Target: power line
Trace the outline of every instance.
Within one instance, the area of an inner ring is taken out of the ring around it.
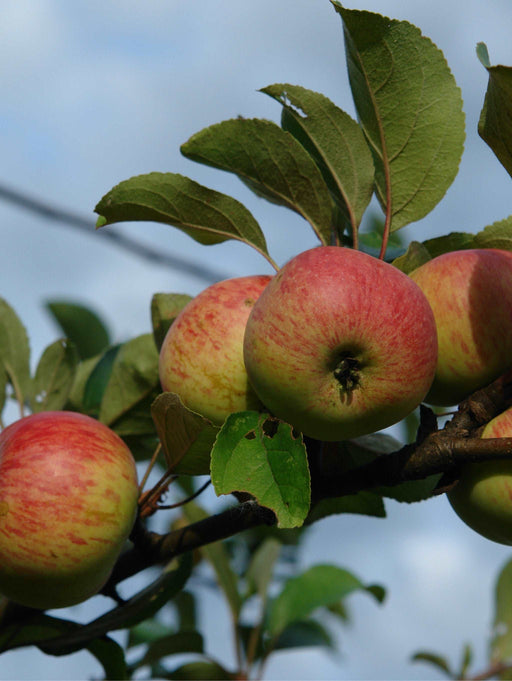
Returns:
[[[19,191],[8,188],[0,184],[0,198],[5,200],[23,209],[33,213],[45,219],[65,224],[80,230],[90,235],[98,235],[129,252],[156,264],[172,268],[211,283],[225,279],[230,276],[225,272],[196,264],[195,263],[149,247],[119,233],[107,230],[101,230],[98,234],[92,221],[77,214],[42,201]]]

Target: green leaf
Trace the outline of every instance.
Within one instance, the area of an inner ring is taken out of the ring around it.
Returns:
[[[63,409],[68,399],[74,381],[79,358],[74,344],[66,339],[62,339],[55,342],[45,349],[39,361],[34,378],[34,393],[31,401],[33,412]]]
[[[475,248],[475,235],[470,233],[460,232],[453,232],[445,235],[424,241],[423,246],[427,249],[431,256],[433,258],[445,253],[453,251]]]
[[[45,642],[45,651],[54,654],[57,649],[60,654],[69,653],[80,649],[93,640],[111,631],[130,628],[151,617],[173,598],[184,586],[192,570],[192,558],[190,554],[184,554],[169,564],[158,578],[154,582],[121,605],[108,612],[89,623]]]
[[[0,298],[0,370],[8,376],[8,382],[14,387],[16,399],[20,402],[25,402],[31,394],[30,361],[30,351],[27,333],[24,327],[13,308],[4,300]]]
[[[185,681],[216,681],[237,678],[215,661],[201,661],[187,663],[166,674],[163,678],[172,680]]]
[[[263,541],[253,554],[246,573],[247,587],[247,596],[257,593],[263,601],[266,599],[268,589],[272,579],[275,564],[279,557],[281,551],[282,545],[277,539],[270,537]]]
[[[206,245],[212,245],[231,239],[242,241],[252,246],[271,262],[264,236],[258,224],[252,215],[242,204],[231,197],[203,186],[180,174],[155,172],[134,177],[120,183],[104,196],[94,209],[100,216],[97,225],[99,227],[125,221],[153,221],[175,226],[200,243]]]
[[[408,274],[427,262],[432,258],[428,250],[423,244],[413,240],[409,245],[406,252],[393,260],[392,264],[404,273]]]
[[[226,547],[222,542],[218,541],[201,547],[200,551],[212,566],[216,574],[218,585],[225,595],[227,599],[232,615],[234,621],[237,621],[242,604],[242,599],[238,587],[238,579],[230,564],[229,557]],[[192,501],[183,506],[183,513],[189,522],[194,523],[202,520],[208,517],[208,513]]]
[[[268,632],[273,637],[280,635],[291,623],[302,620],[321,607],[326,607],[337,602],[357,590],[365,591],[381,602],[383,597],[383,591],[380,587],[378,592],[372,587],[366,586],[356,577],[346,570],[333,565],[316,565],[301,574],[288,580],[283,589],[273,602],[270,609],[268,624]]]
[[[512,251],[512,215],[502,220],[497,221],[486,227],[474,236],[472,248],[495,248],[503,250]]]
[[[135,408],[141,401],[159,392],[158,355],[152,334],[143,334],[125,343],[121,346],[114,359],[108,381],[101,399],[99,420],[107,425],[111,426],[119,419]]]
[[[311,619],[294,621],[286,627],[277,637],[273,650],[281,650],[293,648],[316,647],[323,647],[331,650],[335,650],[336,646],[335,642],[327,629],[318,622]]]
[[[300,435],[295,435],[290,425],[273,419],[268,415],[255,412],[243,412],[228,416],[218,435],[212,451],[211,466],[212,481],[217,495],[229,494],[235,491],[248,493],[254,496],[260,505],[270,508],[277,515],[278,527],[285,528],[298,527],[302,525],[308,513],[310,501],[310,479],[305,446]]]
[[[151,412],[158,435],[163,448],[168,468],[174,472],[189,475],[207,475],[210,471],[210,454],[218,432],[219,428],[213,425],[209,420],[185,407],[178,396],[173,393],[162,393],[155,400],[151,406]]]
[[[88,414],[98,416],[102,399],[111,375],[116,357],[121,348],[121,343],[107,349],[103,354],[100,359],[95,362],[93,367],[86,379],[83,389],[82,399],[83,411]],[[84,373],[86,374],[90,367],[88,364]],[[82,379],[86,377],[82,374]],[[90,361],[94,362],[94,358]]]
[[[497,663],[508,660],[512,657],[512,560],[509,560],[500,571],[495,588],[495,611],[493,633],[490,650],[490,659],[491,663]]]
[[[151,315],[154,339],[157,349],[160,349],[168,330],[180,312],[193,298],[185,294],[173,294],[157,293],[153,295],[151,303]]]
[[[456,677],[459,679],[464,679],[468,678],[469,674],[469,670],[473,661],[473,652],[472,648],[470,644],[465,644],[462,653],[462,657],[461,661],[460,670]]]
[[[332,211],[330,195],[320,172],[315,163],[297,140],[273,122],[267,120],[238,118],[213,125],[193,135],[181,148],[183,155],[195,161],[237,174],[249,187],[265,198],[296,211],[309,222],[320,240],[325,246],[331,241],[331,221]]]
[[[364,491],[357,494],[344,496],[342,497],[322,500],[313,507],[307,518],[307,524],[310,524],[330,515],[339,514],[358,514],[376,517],[386,517],[386,513],[384,503],[380,495]]]
[[[443,672],[450,678],[456,678],[447,661],[443,656],[433,653],[426,651],[419,651],[411,657],[411,661],[416,662],[425,662],[433,666],[442,672]]]
[[[322,94],[299,86],[287,84],[274,84],[260,90],[283,105],[282,127],[293,134],[315,160],[332,195],[341,209],[345,225],[352,233],[356,233],[365,210],[369,203],[373,193],[374,167],[372,156],[360,127],[351,117]]]
[[[487,89],[478,125],[478,132],[481,137],[488,145],[509,174],[512,175],[512,68],[500,65],[491,66],[486,46],[481,42],[477,49],[477,53],[489,76]]]
[[[464,135],[464,118],[460,91],[441,51],[413,25],[404,21],[391,20],[375,13],[345,9],[340,3],[333,0],[334,8],[343,20],[349,79],[358,115],[374,157],[376,172],[376,192],[384,211],[390,206],[392,220],[391,229],[396,230],[427,215],[439,202],[456,176],[463,149]]]
[[[183,653],[202,653],[204,649],[203,638],[201,634],[195,631],[180,631],[176,633],[172,633],[151,642],[145,654],[135,665],[137,668],[146,665],[151,665],[158,662],[163,658],[167,656]]]
[[[97,314],[87,307],[79,304],[55,300],[46,302],[46,307],[65,335],[75,346],[81,359],[87,359],[104,351],[110,345],[110,335],[104,323]]]
[[[129,649],[144,644],[148,644],[160,639],[169,634],[169,625],[165,624],[154,618],[152,619],[147,619],[131,628],[128,633],[127,649]]]

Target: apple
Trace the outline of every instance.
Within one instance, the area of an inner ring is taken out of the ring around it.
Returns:
[[[261,408],[261,404],[249,383],[243,360],[243,340],[246,322],[253,305],[272,277],[264,275],[254,275],[217,282],[204,290],[186,305],[169,329],[160,350],[159,367],[160,382],[164,391],[177,393],[186,407],[210,419],[214,424],[221,425],[230,413]]]
[[[436,322],[439,348],[436,375],[426,401],[434,405],[447,406],[459,403],[475,391],[490,383],[512,366],[512,253],[496,249],[471,249],[451,252],[438,256],[421,266],[410,274],[425,294],[432,308]]]
[[[451,506],[464,523],[481,535],[497,543],[512,545],[512,460],[491,460],[477,463],[465,464],[462,468],[459,481],[447,494]],[[481,437],[488,438],[512,437],[512,407],[496,417],[485,426]]]
[[[96,594],[105,583],[132,528],[136,516],[138,495],[137,472],[131,452],[117,434],[93,418],[78,413],[48,411],[25,417],[11,424],[0,433],[0,593],[17,603],[39,609],[59,608],[74,605]]]
[[[344,247],[322,246],[301,253],[286,264],[267,286],[253,308],[247,323],[244,342],[244,357],[249,379],[260,399],[273,414],[309,436],[320,440],[333,441],[352,438],[384,428],[402,419],[420,403],[430,388],[436,367],[437,345],[434,317],[426,298],[412,279],[391,265],[361,252]]]

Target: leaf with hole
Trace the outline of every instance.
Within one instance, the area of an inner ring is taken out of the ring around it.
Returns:
[[[211,468],[212,483],[218,495],[236,492],[246,492],[254,496],[262,506],[270,508],[275,514],[278,520],[278,527],[285,528],[298,527],[302,525],[308,513],[310,501],[310,478],[306,450],[301,436],[294,433],[290,425],[272,418],[267,414],[261,414],[257,412],[243,412],[228,416],[218,435],[212,451]]]

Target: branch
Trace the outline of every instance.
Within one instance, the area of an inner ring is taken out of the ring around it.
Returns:
[[[512,438],[482,439],[478,436],[483,425],[512,405],[512,370],[498,379],[488,387],[475,393],[461,404],[457,412],[442,430],[437,430],[437,422],[430,409],[424,408],[416,442],[406,445],[396,452],[380,456],[368,464],[349,470],[333,469],[332,465],[323,470],[315,453],[321,443],[314,441],[307,442],[312,463],[312,505],[325,498],[338,497],[381,486],[393,486],[408,481],[422,479],[433,474],[455,471],[460,464],[498,458],[512,458]],[[239,504],[221,513],[166,534],[160,534],[147,530],[139,518],[132,534],[133,549],[121,556],[102,592],[108,595],[114,594],[116,584],[148,567],[166,563],[174,557],[213,542],[221,540],[261,525],[275,525],[276,518],[273,512],[251,500]]]

